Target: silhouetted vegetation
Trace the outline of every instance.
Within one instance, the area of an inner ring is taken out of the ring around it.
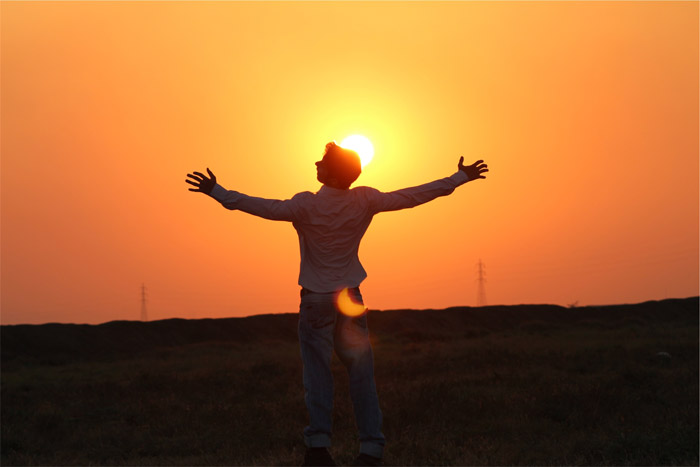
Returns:
[[[376,363],[376,378],[385,421],[387,465],[698,465],[698,297],[622,306],[566,308],[546,305],[369,312]],[[304,458],[301,431],[306,422],[295,314],[229,319],[107,323],[99,326],[77,325],[2,326],[2,433],[1,460],[3,465],[295,465]],[[335,361],[336,391],[333,456],[348,464],[356,454],[355,426],[343,367]]]

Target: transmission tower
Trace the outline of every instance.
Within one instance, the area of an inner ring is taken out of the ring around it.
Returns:
[[[142,284],[141,291],[141,321],[148,321],[146,303],[146,289],[145,284]]]
[[[486,306],[486,295],[485,284],[486,280],[485,275],[485,265],[480,258],[477,267],[477,280],[478,284],[477,301],[477,306]]]

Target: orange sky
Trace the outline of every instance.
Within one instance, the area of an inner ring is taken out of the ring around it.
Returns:
[[[78,2],[1,2],[1,323],[98,322],[139,319],[141,283],[147,284],[149,319],[223,317],[298,311],[298,242],[292,225],[228,211],[206,196],[187,192],[185,173],[210,167],[225,187],[261,197],[287,198],[300,191],[319,189],[314,166],[327,142],[358,132],[373,140],[376,156],[356,183],[389,191],[453,174],[461,154],[470,162],[482,157],[490,165],[489,179],[467,184],[450,196],[414,209],[377,215],[363,241],[359,255],[369,275],[361,288],[369,308],[433,308],[477,304],[476,263],[485,262],[487,303],[609,304],[698,295],[698,78],[698,2],[625,2],[460,3]]]

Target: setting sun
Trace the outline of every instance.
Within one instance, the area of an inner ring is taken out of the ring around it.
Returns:
[[[352,135],[345,138],[340,144],[341,147],[352,150],[357,152],[361,160],[361,164],[363,168],[371,161],[374,155],[374,149],[372,144],[369,139],[361,135]]]

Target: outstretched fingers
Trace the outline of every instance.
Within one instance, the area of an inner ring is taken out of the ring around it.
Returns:
[[[192,180],[186,179],[185,182],[195,187],[196,188],[189,188],[188,191],[199,192],[203,189],[201,189],[201,185],[202,184],[193,182]]]
[[[479,178],[483,179],[486,177],[483,174],[488,171],[488,167],[483,160],[478,160],[472,164],[467,166],[463,165],[464,157],[460,155],[458,166],[459,170],[464,172],[467,176],[469,180],[473,180]]]
[[[193,189],[194,188],[187,189],[190,191],[198,192],[202,191],[202,182],[207,179],[204,175],[198,172],[194,172],[194,174],[187,174],[188,179],[185,180],[185,182],[195,187],[197,187]]]
[[[196,171],[192,173],[188,173],[185,182],[195,187],[197,188],[195,189],[190,188],[189,191],[201,192],[207,194],[209,194],[216,185],[216,178],[212,171],[208,167],[206,170],[210,177],[208,177],[202,173]]]
[[[488,172],[488,168],[487,164],[485,164],[483,160],[478,160],[470,166],[471,172],[475,178],[485,179],[484,173]]]

